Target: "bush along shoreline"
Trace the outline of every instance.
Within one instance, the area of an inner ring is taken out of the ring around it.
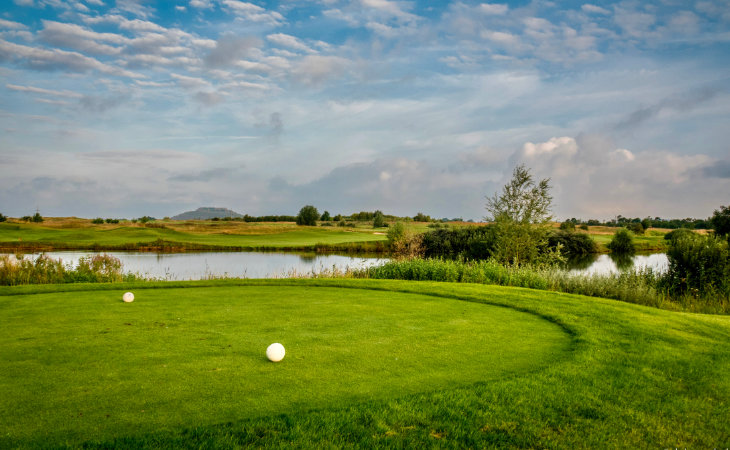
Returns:
[[[88,283],[106,283],[140,281],[139,277],[130,273],[124,274],[121,261],[117,258],[106,254],[81,257],[76,267],[64,264],[60,259],[54,259],[42,254],[34,259],[17,258],[13,255],[7,255],[0,257],[0,285],[8,286],[34,284]]]

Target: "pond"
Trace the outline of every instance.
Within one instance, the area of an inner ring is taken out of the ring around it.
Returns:
[[[83,251],[55,251],[44,253],[50,258],[62,260],[64,264],[70,264],[75,267],[81,257],[99,254],[108,254],[120,259],[125,273],[130,272],[149,278],[172,280],[206,279],[212,277],[236,277],[251,278],[282,277],[309,274],[335,268],[341,271],[368,267],[375,264],[380,264],[386,260],[376,256],[353,256],[329,254],[262,252],[222,252],[176,253],[121,252],[113,251],[103,252]],[[34,254],[23,256],[26,258],[39,256]]]
[[[633,269],[650,269],[656,273],[664,273],[668,268],[668,259],[666,253],[654,253],[652,254],[641,254],[630,256],[618,256],[606,254],[602,254],[598,255],[594,254],[578,259],[574,259],[568,262],[568,268],[571,273],[592,275],[593,274],[601,274],[616,273],[622,270]]]
[[[100,253],[105,253],[120,259],[123,264],[123,270],[149,278],[172,280],[206,279],[212,277],[235,277],[254,278],[299,276],[334,269],[341,271],[364,268],[384,263],[389,259],[378,255],[348,255],[301,253],[259,252],[143,253],[130,252],[54,251],[44,253],[49,257],[62,260],[66,264],[77,265],[79,258]],[[612,273],[635,267],[650,268],[656,272],[666,271],[668,262],[666,254],[658,253],[624,258],[617,258],[610,255],[589,255],[582,259],[570,261],[567,268],[573,273],[596,274]],[[24,256],[26,258],[39,256],[35,254]]]

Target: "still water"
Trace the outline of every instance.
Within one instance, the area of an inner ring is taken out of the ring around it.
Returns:
[[[131,272],[147,278],[171,280],[193,280],[214,277],[238,277],[251,278],[284,277],[294,275],[303,275],[335,269],[340,270],[364,268],[386,261],[377,257],[370,257],[334,255],[258,252],[213,252],[191,253],[151,253],[127,252],[55,251],[44,253],[50,258],[62,260],[64,264],[75,267],[81,257],[104,253],[120,259],[125,273]],[[24,258],[33,258],[39,255],[24,255]]]
[[[123,264],[123,270],[149,278],[172,280],[204,279],[211,277],[237,277],[254,278],[299,276],[335,269],[340,271],[364,268],[384,263],[389,259],[376,256],[355,256],[324,254],[253,252],[156,253],[69,251],[45,252],[48,257],[62,260],[64,264],[75,267],[78,263],[79,258],[100,253],[105,253],[120,259]],[[573,273],[596,274],[612,273],[631,268],[650,268],[656,272],[664,272],[667,268],[668,261],[665,254],[649,254],[623,258],[616,258],[609,255],[593,255],[569,262],[568,269]],[[39,255],[25,255],[25,258],[33,258]]]

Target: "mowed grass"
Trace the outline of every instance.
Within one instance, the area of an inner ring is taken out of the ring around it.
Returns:
[[[250,224],[239,222],[213,222],[188,226],[184,222],[179,224],[172,223],[162,224],[165,228],[149,227],[129,224],[111,225],[93,225],[74,221],[44,224],[20,223],[0,223],[0,245],[12,246],[36,244],[58,247],[84,248],[96,246],[118,247],[130,244],[151,243],[160,240],[182,244],[194,244],[208,246],[250,248],[295,248],[310,247],[319,244],[330,245],[366,242],[383,241],[387,239],[382,230],[378,235],[376,230],[354,230],[336,227],[302,227],[287,223],[267,224]]]
[[[637,251],[666,251],[668,244],[664,238],[665,234],[672,230],[666,229],[649,229],[642,235],[634,235],[633,239]],[[596,227],[589,227],[588,233],[599,246],[599,249],[604,252],[608,252],[607,244],[612,240],[614,234],[620,228],[610,227],[594,226]]]
[[[730,317],[680,313],[595,298],[526,289],[463,284],[377,280],[317,279],[313,280],[240,280],[109,285],[28,286],[0,288],[2,390],[4,397],[0,414],[0,447],[76,445],[85,438],[84,448],[238,448],[242,447],[349,448],[395,447],[503,448],[728,448],[730,439]],[[273,298],[258,324],[245,320],[244,305],[255,302],[245,291]],[[270,341],[281,341],[289,351],[279,365],[263,361],[263,350]],[[420,348],[417,360],[404,367],[395,365],[399,350]],[[129,288],[138,294],[134,304],[122,305],[118,297]],[[243,371],[263,384],[254,387],[235,371]],[[250,388],[265,400],[245,404]],[[363,349],[352,348],[359,334],[367,337],[359,341]],[[466,338],[458,331],[473,327]],[[302,328],[286,325],[301,320]],[[448,349],[440,358],[428,356]]]
[[[337,407],[489,381],[537,370],[566,356],[572,339],[564,329],[538,316],[511,309],[416,294],[309,286],[243,286],[134,289],[136,299],[131,305],[121,302],[122,289],[43,293],[0,297],[0,362],[0,390],[4,398],[0,411],[0,447],[84,442],[226,422],[271,415]],[[288,351],[282,363],[271,363],[264,357],[267,345],[280,341]]]

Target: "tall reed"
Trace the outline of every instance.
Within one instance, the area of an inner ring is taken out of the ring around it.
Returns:
[[[503,265],[493,260],[471,261],[432,259],[394,260],[385,264],[358,271],[355,276],[363,278],[412,280],[475,283],[520,287],[584,295],[612,299],[666,309],[696,312],[730,314],[730,302],[727,298],[714,296],[701,297],[685,295],[670,295],[669,291],[662,287],[661,276],[650,269],[640,269],[621,271],[617,273],[584,275],[571,273],[557,266],[521,266]]]

